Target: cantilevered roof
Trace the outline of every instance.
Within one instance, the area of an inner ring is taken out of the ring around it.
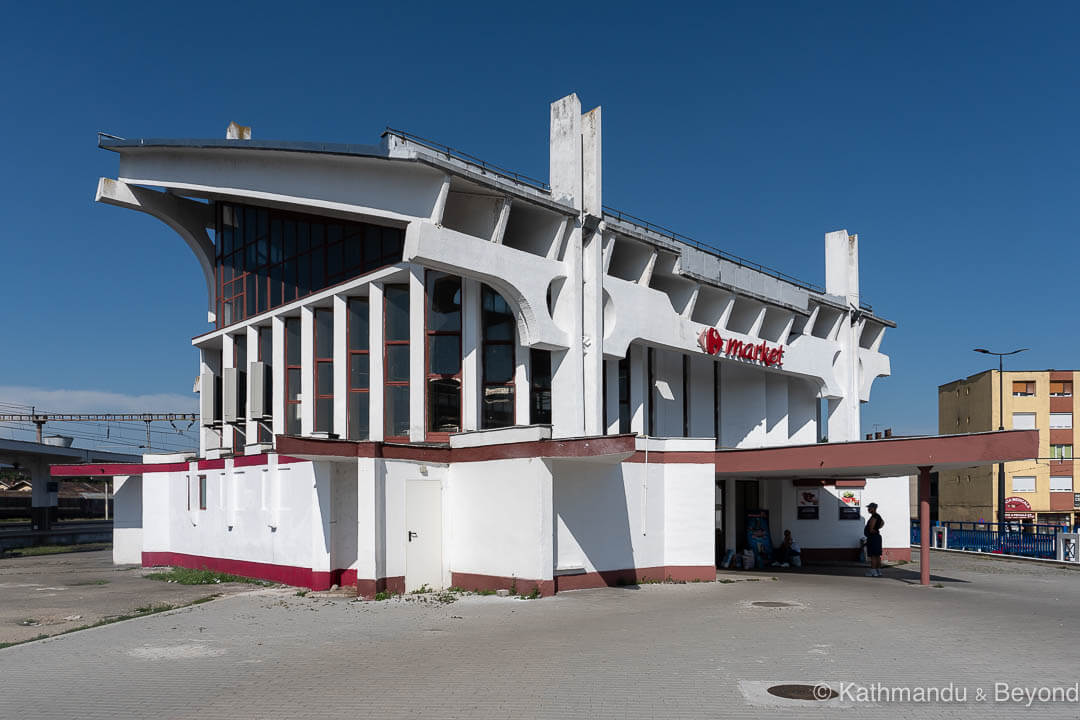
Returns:
[[[1039,456],[1039,434],[1037,430],[1013,430],[951,435],[895,438],[876,440],[736,450],[721,450],[714,453],[717,477],[764,478],[844,478],[890,477],[917,474],[919,467],[929,466],[935,471],[979,466],[1000,462],[1031,459]]]

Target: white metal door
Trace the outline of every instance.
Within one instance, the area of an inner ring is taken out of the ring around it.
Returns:
[[[417,480],[406,480],[406,556],[405,579],[406,591],[410,592],[425,585],[433,589],[442,589],[442,567],[441,486],[438,480]]]

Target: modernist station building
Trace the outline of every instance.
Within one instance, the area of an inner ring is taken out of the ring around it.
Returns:
[[[317,588],[356,583],[361,593],[430,587],[570,589],[651,579],[712,580],[721,553],[745,546],[747,513],[766,509],[774,544],[790,528],[809,559],[854,557],[862,532],[865,504],[875,500],[888,520],[884,534],[887,559],[909,557],[907,465],[876,463],[870,470],[829,464],[826,449],[860,442],[860,404],[869,400],[872,383],[891,370],[881,342],[891,323],[860,302],[857,236],[842,230],[825,234],[825,287],[817,287],[721,253],[603,205],[600,108],[584,113],[575,94],[551,104],[550,184],[511,173],[393,129],[373,146],[260,141],[233,124],[226,140],[99,139],[119,160],[117,179],[100,179],[97,201],[147,213],[171,227],[190,247],[205,276],[209,330],[192,341],[200,356],[201,438],[199,457],[146,456],[140,465],[54,467],[54,474],[116,476],[115,561],[202,566]]]

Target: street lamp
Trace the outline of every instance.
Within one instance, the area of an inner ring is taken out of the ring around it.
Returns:
[[[1003,423],[1004,419],[1003,412],[1003,357],[1026,351],[1028,348],[1019,349],[1004,353],[994,352],[984,348],[977,348],[973,350],[979,353],[999,356],[999,430],[1004,430]],[[1004,462],[998,462],[998,521],[1003,529],[1006,521],[1005,512],[1005,475]]]

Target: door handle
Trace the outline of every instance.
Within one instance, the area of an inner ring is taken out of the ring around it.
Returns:
[[[407,534],[408,538],[408,542],[412,542],[413,538],[418,537],[418,533],[417,533],[413,531],[408,531]]]

